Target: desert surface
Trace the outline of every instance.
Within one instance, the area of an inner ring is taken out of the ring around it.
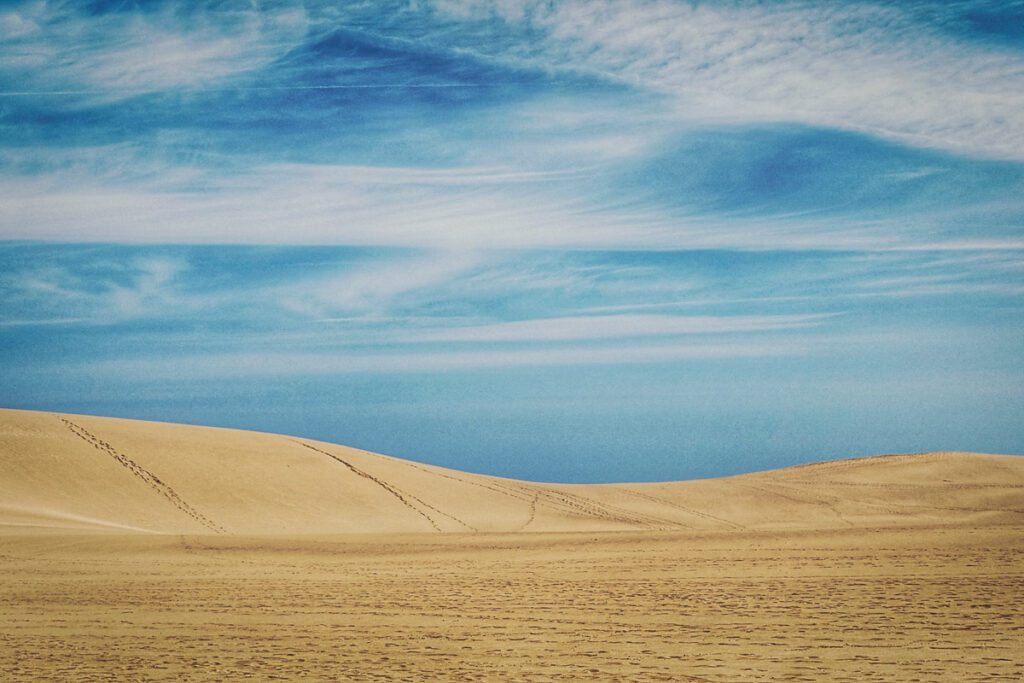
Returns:
[[[459,472],[298,437],[76,415],[0,410],[0,680],[369,680],[988,681],[1024,678],[1024,457],[959,453],[934,453],[850,459],[711,480],[641,484],[564,485],[524,482]]]

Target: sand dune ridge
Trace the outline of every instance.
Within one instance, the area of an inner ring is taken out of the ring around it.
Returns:
[[[205,534],[302,534],[530,532],[570,531],[804,529],[951,524],[1010,524],[1024,522],[1024,458],[952,452],[882,456],[825,462],[726,478],[683,482],[579,485],[533,483],[461,472],[307,439],[272,434],[119,419],[12,410],[0,410],[0,529],[39,528]]]

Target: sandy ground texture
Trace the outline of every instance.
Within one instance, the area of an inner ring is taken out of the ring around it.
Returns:
[[[545,485],[465,474],[304,439],[236,431],[20,411],[0,411],[0,680],[393,680],[968,681],[1024,681],[1024,457],[948,453],[856,459],[707,481],[624,485]]]

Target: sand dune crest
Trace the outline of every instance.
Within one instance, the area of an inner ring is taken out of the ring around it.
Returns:
[[[721,479],[666,483],[581,485],[543,484],[465,473],[301,438],[262,433],[96,417],[0,410],[0,529],[37,528],[207,534],[301,534],[677,530],[814,529],[880,526],[1019,523],[1024,520],[1024,458],[961,453],[884,456],[829,462]]]

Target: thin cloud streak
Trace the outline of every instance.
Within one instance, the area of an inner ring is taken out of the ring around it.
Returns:
[[[184,379],[322,376],[358,374],[433,373],[492,368],[501,369],[519,367],[618,365],[666,363],[694,360],[757,358],[803,355],[811,349],[802,342],[786,343],[673,345],[602,348],[569,348],[530,350],[480,351],[441,351],[429,353],[329,354],[295,354],[273,353],[253,355],[241,354],[197,356],[165,359],[97,361],[85,367],[66,366],[61,372],[100,376],[136,377],[148,379]]]
[[[825,316],[817,315],[732,316],[615,315],[567,317],[507,322],[489,325],[467,327],[420,333],[411,338],[418,341],[468,342],[551,342],[575,340],[591,340],[638,337],[760,332],[811,327],[817,325]]]
[[[1019,249],[1024,243],[1015,237],[938,241],[917,231],[899,231],[900,220],[875,221],[873,225],[858,226],[840,218],[787,220],[771,217],[755,220],[717,215],[677,216],[652,207],[630,206],[608,209],[574,193],[574,173],[553,171],[485,173],[475,180],[473,167],[440,172],[419,168],[341,168],[276,164],[224,180],[203,180],[204,174],[182,172],[177,178],[158,173],[153,184],[81,181],[68,188],[62,173],[29,179],[0,179],[0,191],[8,198],[0,218],[0,238],[11,240],[44,240],[214,244],[226,243],[395,246],[434,248],[588,248],[655,249],[928,250],[957,251]],[[187,189],[189,184],[216,184],[201,191]]]
[[[256,92],[322,90],[397,89],[434,89],[481,88],[492,87],[486,84],[464,83],[460,84],[446,83],[417,83],[413,84],[393,83],[380,83],[378,84],[340,84],[318,85],[236,86],[222,86],[205,88],[193,87],[178,90],[183,93],[218,92],[230,91],[241,92]],[[71,96],[104,94],[109,95],[135,95],[153,92],[148,88],[128,89],[27,91],[0,91],[0,97]]]

